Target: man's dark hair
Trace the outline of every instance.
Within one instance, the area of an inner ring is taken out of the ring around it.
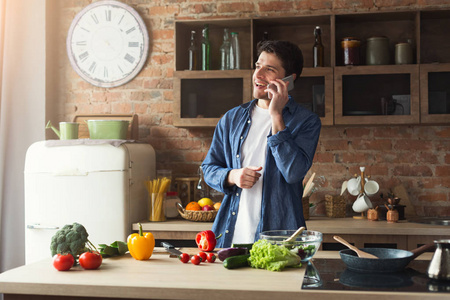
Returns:
[[[265,40],[267,41],[262,41],[257,44],[257,58],[262,52],[273,53],[281,60],[283,68],[285,69],[286,77],[294,73],[297,75],[296,80],[300,77],[303,67],[303,57],[302,52],[298,46],[288,41]]]

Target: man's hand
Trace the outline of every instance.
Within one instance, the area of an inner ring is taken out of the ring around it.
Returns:
[[[258,172],[262,170],[262,167],[258,167],[250,166],[244,168],[231,170],[228,175],[228,184],[231,186],[235,184],[236,185],[241,188],[245,189],[249,189],[253,187],[254,185],[259,179],[261,175],[261,174]]]

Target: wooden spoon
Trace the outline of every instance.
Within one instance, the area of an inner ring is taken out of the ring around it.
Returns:
[[[288,238],[287,239],[283,241],[283,243],[287,242],[291,242],[293,240],[305,230],[305,227],[301,227]]]
[[[358,257],[362,258],[377,259],[378,259],[378,257],[374,255],[363,251],[352,245],[342,238],[338,236],[333,236],[334,239],[342,244],[346,246],[357,253]]]

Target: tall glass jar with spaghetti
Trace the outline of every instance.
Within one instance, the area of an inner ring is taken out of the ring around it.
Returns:
[[[169,189],[171,180],[166,177],[147,181],[146,180],[145,185],[148,191],[148,201],[149,221],[157,222],[166,220],[165,213],[164,202],[166,193]]]

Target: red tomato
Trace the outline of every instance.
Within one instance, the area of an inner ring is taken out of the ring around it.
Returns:
[[[186,263],[188,262],[190,258],[188,254],[187,253],[183,253],[178,257],[182,263]]]
[[[70,254],[56,254],[53,258],[53,266],[59,271],[66,271],[70,269],[73,265],[75,261],[73,256]]]
[[[204,252],[199,252],[197,255],[201,258],[201,262],[206,262],[207,256],[208,255]]]
[[[99,253],[94,251],[95,252],[85,252],[79,256],[79,262],[82,268],[89,270],[95,269],[99,268],[102,263],[102,257]]]
[[[195,256],[192,256],[190,260],[191,260],[191,263],[195,265],[199,265],[201,261],[201,258],[197,255],[193,255]]]
[[[208,253],[207,256],[207,261],[210,263],[214,263],[216,259],[216,255],[213,253]]]

